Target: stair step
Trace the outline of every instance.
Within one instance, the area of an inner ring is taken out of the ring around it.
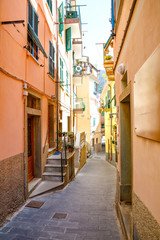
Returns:
[[[47,164],[60,165],[61,165],[61,159],[55,159],[47,158]],[[64,159],[63,162],[65,161]]]
[[[49,148],[48,151],[48,157],[53,155],[53,152],[54,154],[56,150],[55,146],[54,148]]]
[[[45,172],[61,172],[61,166],[59,163],[58,165],[52,164],[46,164],[45,167]],[[66,165],[65,166],[64,164],[63,169],[66,170]]]
[[[61,181],[61,173],[59,172],[53,172],[55,173],[51,172],[44,172],[43,174],[43,178],[44,180],[53,181]],[[63,173],[63,177],[67,176],[66,175],[66,173]]]

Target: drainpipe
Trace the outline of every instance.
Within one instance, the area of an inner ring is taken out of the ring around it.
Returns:
[[[110,104],[111,108],[111,126],[110,130],[111,134],[111,152],[110,161],[112,161],[112,102],[110,103],[111,105]],[[109,86],[110,90],[110,96],[112,96],[112,91],[110,83],[108,86]]]
[[[58,122],[59,118],[58,113],[59,113],[58,104],[59,100],[58,102],[59,98],[58,100],[58,66],[59,68],[58,60],[59,62],[58,53],[58,38],[59,26],[58,11],[58,0],[56,0],[56,132],[57,130],[56,135],[56,149],[58,152],[58,134],[59,124],[59,120]]]

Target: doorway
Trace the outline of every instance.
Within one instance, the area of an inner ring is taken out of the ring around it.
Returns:
[[[128,203],[132,203],[132,168],[131,149],[131,120],[130,101],[130,94],[127,96],[121,101],[120,106],[120,123],[121,141],[121,163],[120,170],[121,168],[120,175],[120,201],[126,202]]]
[[[54,105],[50,104],[48,104],[48,136],[49,148],[53,148],[55,144],[54,143]]]
[[[30,182],[34,177],[34,135],[33,120],[33,116],[28,116],[28,182]]]

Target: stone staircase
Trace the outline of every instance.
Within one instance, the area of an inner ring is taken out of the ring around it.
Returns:
[[[47,163],[46,163],[42,179],[47,181],[51,181],[60,182],[62,181],[61,170],[61,155],[52,155],[47,158]],[[66,167],[68,166],[63,164],[63,177],[65,181],[66,172]]]

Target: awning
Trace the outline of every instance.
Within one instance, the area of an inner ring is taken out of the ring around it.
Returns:
[[[107,50],[111,42],[113,37],[112,36],[111,34],[107,41],[105,45],[104,46],[105,52]]]
[[[30,25],[28,23],[28,31],[30,32],[30,36],[35,43],[39,48],[40,50],[47,59],[48,57],[43,47],[42,46],[42,45],[39,40],[37,36],[33,30],[32,29]]]

